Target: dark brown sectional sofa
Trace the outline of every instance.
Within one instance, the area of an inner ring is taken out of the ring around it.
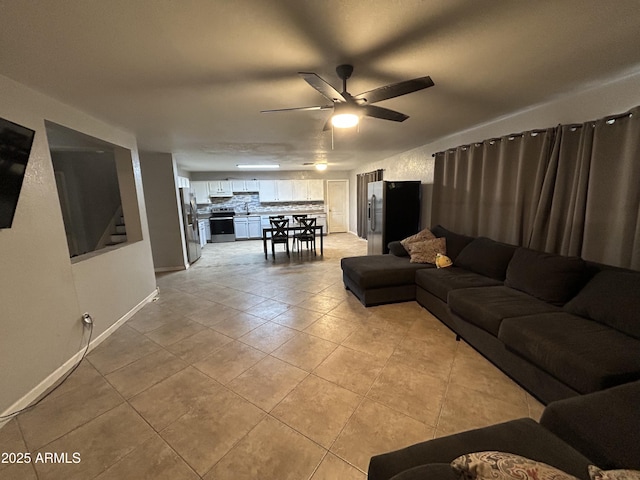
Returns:
[[[449,464],[458,456],[474,452],[489,451],[508,452],[550,465],[583,480],[589,480],[588,465],[595,465],[603,469],[640,469],[640,380],[594,393],[553,402],[546,407],[539,423],[527,418],[520,419],[422,442],[396,451],[378,455],[371,458],[368,471],[368,480],[453,480],[458,479]],[[521,478],[533,478],[524,474]]]
[[[437,236],[446,238],[448,255],[454,262],[452,268],[438,269],[429,264],[412,264],[398,244],[389,246],[395,254],[342,258],[344,285],[355,294],[365,306],[402,301],[416,300],[467,342],[544,403],[601,390],[640,379],[640,272],[632,271],[588,262],[576,257],[565,257],[500,243],[484,237],[475,238],[457,234],[438,225],[430,230]]]

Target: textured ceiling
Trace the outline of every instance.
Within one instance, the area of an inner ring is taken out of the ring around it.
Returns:
[[[380,159],[505,115],[640,68],[640,2],[636,0],[597,1],[399,0],[202,0],[116,0],[98,1],[0,0],[0,73],[106,121],[136,133],[140,150],[173,152],[181,166],[191,171],[234,170],[237,163],[279,162],[286,169],[301,169],[304,162],[327,161],[332,169],[351,169],[359,163]],[[334,132],[321,132],[329,111],[260,114],[259,110],[325,104],[324,98],[296,75],[300,71],[314,71],[341,91],[335,68],[339,63],[351,63],[356,67],[348,86],[352,95],[387,84],[430,74],[436,86],[378,104],[411,116],[402,123],[365,118],[358,129]]]

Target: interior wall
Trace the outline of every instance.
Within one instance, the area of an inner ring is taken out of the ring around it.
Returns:
[[[155,280],[135,137],[0,75],[0,116],[36,131],[34,142],[12,228],[0,230],[0,303],[2,310],[0,317],[0,412],[7,412],[18,404],[51,374],[81,350],[83,330],[81,314],[88,311],[94,319],[94,339],[155,292]],[[128,172],[129,178],[120,181],[123,208],[127,205],[133,226],[133,238],[141,238],[105,254],[96,255],[71,265],[45,128],[46,119],[120,146],[125,153],[116,154],[118,173]]]
[[[356,203],[356,174],[384,168],[384,180],[421,180],[423,184],[422,213],[422,227],[430,226],[431,195],[433,180],[434,159],[432,155],[443,150],[465,144],[533,129],[552,127],[558,124],[580,123],[612,114],[622,113],[640,104],[640,69],[633,72],[589,87],[577,92],[571,92],[556,98],[549,102],[507,115],[467,130],[436,140],[424,145],[377,162],[368,163],[350,172],[350,232],[357,232]]]
[[[186,268],[184,253],[184,244],[181,221],[179,213],[180,206],[176,182],[177,169],[172,154],[168,153],[160,153],[140,152],[140,161],[143,179],[145,202],[147,209],[149,231],[155,269]],[[175,195],[169,195],[172,191]]]

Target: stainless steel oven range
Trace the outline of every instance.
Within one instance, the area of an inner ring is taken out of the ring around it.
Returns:
[[[235,237],[234,224],[233,220],[235,213],[233,208],[223,207],[211,209],[210,219],[211,235],[211,243],[230,242],[235,241]]]

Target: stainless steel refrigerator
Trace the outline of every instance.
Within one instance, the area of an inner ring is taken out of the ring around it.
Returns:
[[[201,257],[201,250],[199,234],[199,229],[197,215],[197,207],[195,197],[188,188],[179,188],[182,209],[183,227],[189,265],[193,263]]]
[[[421,186],[421,181],[380,181],[368,183],[368,228],[367,233],[368,255],[374,255],[388,253],[388,243],[405,238],[418,232],[420,224]]]

